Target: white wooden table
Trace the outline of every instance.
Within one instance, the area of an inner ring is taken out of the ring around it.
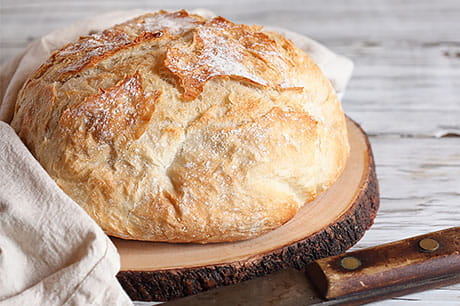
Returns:
[[[445,1],[420,0],[412,1],[380,1],[360,0],[308,1],[296,0],[257,1],[241,0],[224,1],[210,0],[106,1],[79,0],[74,1],[0,0],[0,62],[7,61],[35,38],[78,19],[106,11],[133,8],[163,8],[172,9],[205,7],[236,22],[276,25],[307,35],[323,43],[335,51],[349,57],[355,62],[356,68],[343,102],[346,113],[363,126],[370,136],[374,151],[381,190],[381,208],[373,226],[354,249],[362,248],[445,228],[460,225],[460,2],[455,0]],[[460,305],[460,284],[449,287],[392,299],[375,304]]]

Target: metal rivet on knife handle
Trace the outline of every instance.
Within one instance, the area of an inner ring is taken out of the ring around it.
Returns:
[[[418,244],[422,251],[427,252],[433,252],[439,249],[439,243],[437,240],[429,238],[424,238],[418,242]]]
[[[359,259],[353,256],[348,256],[341,259],[340,264],[344,269],[349,270],[355,270],[360,267],[362,263],[361,262]]]

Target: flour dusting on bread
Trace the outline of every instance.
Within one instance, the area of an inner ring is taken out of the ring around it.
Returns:
[[[96,34],[84,36],[56,51],[30,78],[19,93],[12,125],[43,167],[63,190],[82,207],[108,234],[122,238],[152,241],[208,243],[249,239],[281,226],[295,216],[298,210],[332,185],[344,169],[349,150],[344,114],[333,88],[316,64],[290,41],[278,33],[264,31],[262,27],[236,24],[221,17],[207,19],[184,11],[172,12],[161,11],[140,16]]]

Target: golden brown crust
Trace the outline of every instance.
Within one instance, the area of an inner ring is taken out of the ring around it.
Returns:
[[[332,87],[309,57],[281,35],[263,31],[261,27],[235,24],[219,16],[210,20],[182,11],[170,13],[162,11],[138,17],[97,34],[87,36],[56,51],[25,85],[19,95],[12,125],[57,184],[92,216],[108,234],[129,239],[176,242],[214,242],[247,239],[278,227],[292,218],[301,206],[329,187],[343,170],[349,151],[343,112]]]
[[[145,93],[142,87],[140,73],[136,74],[119,82],[113,87],[106,89],[99,89],[99,93],[88,96],[80,103],[72,106],[64,110],[59,121],[60,126],[70,137],[79,138],[82,143],[91,135],[98,142],[103,142],[113,144],[117,141],[127,142],[139,139],[148,127],[154,110],[155,102],[160,97],[160,92]]]
[[[260,32],[260,28],[235,24],[221,17],[216,17],[203,24],[194,33],[193,40],[190,46],[178,48],[168,48],[164,65],[177,76],[184,91],[183,98],[187,101],[195,99],[201,93],[206,82],[212,78],[225,76],[251,82],[255,84],[280,88],[294,88],[299,87],[292,84],[295,76],[289,74],[290,68],[294,68],[294,63],[282,53],[282,49],[278,48],[275,41],[271,39],[264,33]]]
[[[18,98],[23,100],[21,104],[22,108],[17,117],[20,116],[21,124],[16,131],[20,137],[24,140],[25,143],[32,151],[34,153],[33,149],[36,145],[34,139],[35,135],[41,135],[47,133],[49,126],[50,116],[53,111],[56,99],[56,91],[53,84],[48,84],[39,80],[31,80],[26,83],[26,87],[30,89],[35,94],[32,96],[21,96]],[[38,117],[42,120],[37,120]]]

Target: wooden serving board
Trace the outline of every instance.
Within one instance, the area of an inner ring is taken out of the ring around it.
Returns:
[[[351,153],[345,170],[333,186],[314,201],[305,205],[294,218],[278,229],[253,239],[239,242],[210,244],[176,244],[135,241],[112,238],[121,256],[121,270],[116,277],[132,300],[154,301],[162,301],[193,294],[216,287],[233,284],[277,271],[289,267],[300,269],[313,260],[342,253],[356,243],[373,223],[379,204],[378,186],[371,147],[364,131],[350,119],[347,119]]]

